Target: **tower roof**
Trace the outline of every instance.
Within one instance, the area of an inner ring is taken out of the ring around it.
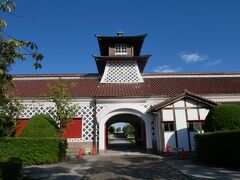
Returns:
[[[125,44],[129,44],[133,45],[134,49],[134,56],[139,56],[141,52],[142,45],[144,40],[147,35],[147,34],[138,35],[132,36],[124,36],[122,32],[118,32],[117,35],[118,36],[111,36],[99,35],[95,35],[97,38],[99,45],[100,52],[101,56],[108,56],[108,51],[109,45],[114,44],[118,44],[120,43]]]

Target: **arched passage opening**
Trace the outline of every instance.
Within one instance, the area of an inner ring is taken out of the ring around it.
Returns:
[[[108,149],[124,151],[139,150],[145,150],[146,148],[146,131],[145,122],[139,117],[135,115],[131,114],[120,114],[113,116],[110,119],[109,118],[105,124],[105,148]],[[109,137],[108,129],[111,126],[116,123],[127,123],[131,124],[134,128],[135,130],[134,137],[134,141],[129,141],[129,137],[127,137],[122,133],[118,133],[114,135],[114,139],[115,137],[114,144]]]

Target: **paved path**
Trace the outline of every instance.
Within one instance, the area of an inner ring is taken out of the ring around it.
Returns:
[[[211,166],[202,165],[192,160],[180,160],[180,157],[176,158],[172,158],[162,159],[162,157],[160,157],[163,161],[164,162],[173,168],[177,169],[177,170],[182,172],[182,173],[186,174],[190,177],[195,180],[200,180],[204,179],[209,180],[217,179],[218,180],[240,180],[240,171],[217,167]]]
[[[24,168],[24,173],[28,178],[37,179],[60,179],[73,180],[77,179],[112,180],[135,180],[156,179],[156,180],[163,179],[189,179],[167,165],[160,161],[158,157],[153,157],[150,155],[144,155],[142,154],[134,155],[130,153],[124,153],[119,156],[92,156],[86,157],[82,160],[73,160],[66,162],[61,163],[54,165],[30,166]]]
[[[184,179],[193,179],[198,180],[202,179],[239,180],[240,178],[240,171],[236,171],[219,168],[200,165],[190,160],[180,160],[180,156],[172,156],[169,158],[165,158],[161,156],[145,154],[138,150],[126,139],[119,139],[109,142],[113,149],[107,150],[106,154],[95,156],[87,156],[82,160],[78,160],[75,158],[68,161],[53,165],[31,166],[25,167],[24,170],[25,179],[30,179],[71,180],[76,180],[80,179],[89,180],[146,180],[177,179],[175,180]]]
[[[124,154],[129,154],[129,152],[133,153],[133,152],[137,153],[141,152],[145,152],[144,151],[136,147],[136,145],[131,143],[129,139],[125,138],[117,138],[113,139],[109,139],[109,144],[108,149],[105,154],[105,155],[110,156],[114,156]]]

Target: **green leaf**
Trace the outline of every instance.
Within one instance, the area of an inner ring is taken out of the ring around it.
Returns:
[[[40,63],[36,62],[34,64],[33,62],[33,66],[35,69],[39,69],[43,67],[42,66]]]
[[[7,24],[5,20],[4,19],[0,19],[0,27],[1,31],[2,31],[7,28]]]
[[[12,5],[14,11],[15,7],[16,9],[16,3],[14,1]]]

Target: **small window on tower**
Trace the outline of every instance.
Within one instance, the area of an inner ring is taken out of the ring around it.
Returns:
[[[127,45],[125,44],[116,44],[115,47],[115,54],[118,55],[127,55]]]

